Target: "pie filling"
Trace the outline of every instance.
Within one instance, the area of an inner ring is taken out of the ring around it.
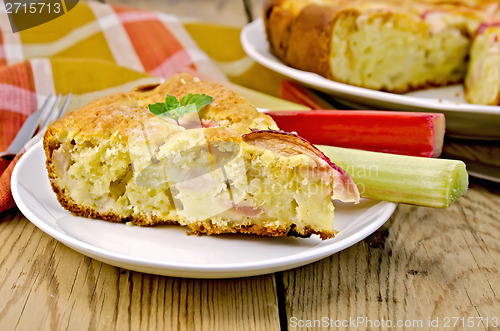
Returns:
[[[378,13],[356,14],[349,12],[343,14],[337,20],[333,29],[330,59],[330,64],[333,77],[337,80],[350,84],[380,90],[400,92],[423,87],[437,85],[445,85],[458,82],[463,79],[465,73],[467,56],[470,45],[470,39],[463,34],[460,24],[456,26],[445,24],[446,17],[431,15],[422,21],[420,17],[402,14],[393,14],[382,11]]]
[[[107,140],[93,141],[67,137],[52,151],[51,161],[56,175],[51,181],[71,199],[71,203],[87,207],[103,215],[111,212],[123,216],[122,220],[147,225],[162,223],[157,220],[166,220],[197,229],[202,223],[216,230],[226,228],[238,230],[243,227],[256,225],[272,231],[288,231],[292,228],[295,233],[306,233],[308,228],[333,233],[333,205],[331,199],[334,188],[333,170],[325,161],[313,159],[303,154],[283,155],[255,145],[231,141],[215,141],[204,139],[204,129],[185,131],[157,145],[152,145],[146,138],[129,140],[126,144],[122,141]]]

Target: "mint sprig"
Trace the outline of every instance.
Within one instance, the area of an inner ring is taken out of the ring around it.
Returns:
[[[165,102],[160,102],[153,104],[149,104],[148,107],[151,113],[157,116],[174,119],[179,125],[179,119],[188,113],[192,113],[200,111],[204,107],[208,105],[212,102],[213,98],[211,96],[204,94],[190,94],[186,95],[179,100],[173,95],[166,94]]]

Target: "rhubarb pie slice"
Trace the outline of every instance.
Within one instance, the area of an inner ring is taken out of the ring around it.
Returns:
[[[330,162],[326,156],[309,143],[296,135],[280,131],[270,117],[257,111],[247,100],[218,84],[205,82],[186,74],[179,74],[159,85],[141,86],[128,93],[115,94],[95,101],[55,122],[44,135],[44,147],[47,159],[46,164],[51,185],[61,205],[75,215],[117,222],[130,222],[137,225],[178,224],[186,227],[194,234],[242,233],[275,236],[290,235],[304,237],[317,233],[323,240],[335,236],[332,199],[356,202],[360,198],[356,186],[347,173]],[[210,95],[213,101],[199,111],[185,116],[179,122],[153,115],[148,109],[148,105],[164,101],[167,94],[180,98],[193,93]]]

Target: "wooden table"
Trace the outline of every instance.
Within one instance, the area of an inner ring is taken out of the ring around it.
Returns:
[[[493,329],[500,321],[500,185],[472,179],[468,193],[446,210],[400,205],[387,223],[370,237],[339,253],[315,263],[292,270],[257,277],[223,280],[204,280],[164,277],[119,269],[84,256],[68,248],[37,229],[16,209],[0,214],[0,330],[64,329],[75,330],[160,330],[164,329],[207,330],[291,330],[318,322],[336,329],[373,329],[398,323],[406,324],[411,329],[429,329],[429,325],[447,329],[445,324],[461,326],[471,322],[476,326],[468,330]],[[247,20],[240,1],[161,1],[140,3],[145,8],[156,8],[213,20],[214,8],[217,14],[241,25]],[[490,144],[485,147],[474,143],[452,141],[446,146],[450,152],[465,151],[470,154],[477,152],[495,157],[498,153],[498,144]],[[254,0],[253,12],[258,13],[260,2]]]

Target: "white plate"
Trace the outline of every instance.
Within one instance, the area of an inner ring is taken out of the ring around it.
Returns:
[[[462,85],[457,85],[414,92],[402,95],[383,92],[357,87],[332,81],[313,73],[299,70],[287,66],[271,54],[264,30],[264,25],[261,17],[244,27],[241,34],[241,42],[245,51],[253,60],[270,69],[313,88],[334,96],[342,103],[358,109],[380,109],[412,111],[443,112],[446,116],[448,135],[458,137],[489,139],[500,139],[500,107],[496,106],[473,105],[465,102]]]
[[[396,204],[371,200],[364,200],[358,205],[337,204],[335,224],[339,233],[336,238],[324,241],[313,237],[307,239],[295,238],[274,238],[238,235],[204,236],[187,236],[184,228],[176,226],[161,226],[149,228],[89,219],[73,216],[59,205],[54,194],[51,190],[44,164],[45,155],[40,142],[23,155],[14,169],[11,183],[13,196],[17,205],[23,214],[35,225],[47,234],[80,253],[115,266],[138,271],[163,275],[194,278],[227,278],[259,275],[301,266],[321,259],[346,248],[362,240],[384,224],[396,208]]]

